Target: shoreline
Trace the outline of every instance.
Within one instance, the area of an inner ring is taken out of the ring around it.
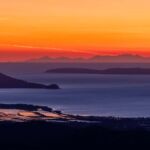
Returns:
[[[50,123],[54,122],[59,123],[73,124],[75,123],[82,124],[87,124],[95,125],[97,126],[115,130],[130,130],[139,129],[143,130],[150,131],[150,117],[138,117],[132,118],[124,117],[126,118],[107,116],[109,117],[103,116],[85,116],[79,115],[65,114],[60,111],[56,110],[53,110],[52,108],[45,106],[34,105],[22,104],[0,104],[0,122],[16,122],[14,123],[21,122],[43,122]]]
[[[64,150],[77,150],[75,149],[81,150],[86,149],[84,150],[93,149],[93,150],[100,149],[133,149],[141,147],[142,149],[145,147],[150,147],[150,118],[116,118],[112,117],[76,116],[67,114],[63,114],[62,112],[54,110],[48,107],[42,106],[22,104],[0,104],[0,148],[7,150],[13,149],[18,150],[34,150],[48,150],[53,149]],[[50,113],[48,116],[40,115],[43,111],[46,113]],[[4,117],[11,117],[8,119],[2,119],[2,115]],[[18,112],[13,114],[11,111]],[[22,115],[18,115],[21,111]],[[3,109],[5,112],[1,113]],[[6,112],[7,109],[8,115]]]

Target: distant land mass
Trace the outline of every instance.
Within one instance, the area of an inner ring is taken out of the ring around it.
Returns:
[[[16,79],[1,73],[0,74],[0,88],[28,88],[43,89],[59,89],[59,86],[56,84],[46,85],[35,83],[29,82],[22,80]]]
[[[119,74],[121,75],[122,74],[137,75],[150,75],[150,68],[113,68],[101,70],[94,69],[82,68],[57,68],[55,69],[47,70],[46,73],[61,73],[74,74],[78,74],[76,73],[81,74],[117,74],[115,75]]]
[[[30,59],[24,62],[34,62],[38,63],[55,62],[110,62],[114,63],[118,62],[119,64],[119,62],[130,63],[141,62],[146,63],[150,63],[150,57],[144,57],[139,55],[127,54],[124,54],[120,55],[107,55],[101,56],[103,55],[98,55],[88,58],[81,58],[83,57],[78,58],[62,57],[56,57],[56,58],[48,56],[44,56],[37,58]]]

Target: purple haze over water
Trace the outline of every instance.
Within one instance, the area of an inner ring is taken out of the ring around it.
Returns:
[[[43,73],[43,70],[53,68],[51,63],[50,65],[44,68],[36,66],[33,70],[33,73],[28,66],[24,67],[24,70],[18,65],[17,67],[9,69],[9,66],[5,67],[0,65],[1,72],[6,73],[14,77],[25,80],[35,82],[47,84],[54,83],[60,84],[61,90],[27,89],[0,89],[0,103],[24,103],[31,104],[46,105],[63,111],[67,113],[86,115],[107,116],[135,117],[150,117],[150,76],[148,75],[98,75],[64,74],[47,74]],[[98,64],[97,66],[93,66],[93,68],[98,68]],[[146,67],[150,66],[148,63]],[[19,69],[18,66],[20,67],[20,71]],[[101,66],[104,68],[105,66]]]

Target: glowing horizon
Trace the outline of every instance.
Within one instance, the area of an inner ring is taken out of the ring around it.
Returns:
[[[132,0],[107,0],[103,1],[95,0],[78,0],[74,1],[70,0],[25,0],[14,0],[12,1],[6,0],[0,2],[0,12],[1,10],[0,19],[0,60],[6,60],[10,61],[15,60],[20,60],[47,55],[56,57],[58,56],[81,57],[89,57],[95,55],[113,55],[126,53],[142,55],[143,56],[150,56],[150,8],[149,10],[150,0],[138,0],[140,1]]]

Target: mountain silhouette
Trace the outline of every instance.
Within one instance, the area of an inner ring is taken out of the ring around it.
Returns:
[[[113,56],[111,55],[107,55],[101,56],[103,55],[97,55],[90,58],[82,58],[80,57],[78,58],[62,57],[58,57],[54,58],[49,56],[44,56],[37,58],[30,59],[25,62],[35,62],[39,63],[54,62],[113,62],[111,63],[119,62],[117,63],[121,62],[128,63],[133,62],[131,63],[142,62],[149,62],[150,64],[150,57],[144,57],[139,55],[127,54],[123,54],[121,55],[117,55]]]

